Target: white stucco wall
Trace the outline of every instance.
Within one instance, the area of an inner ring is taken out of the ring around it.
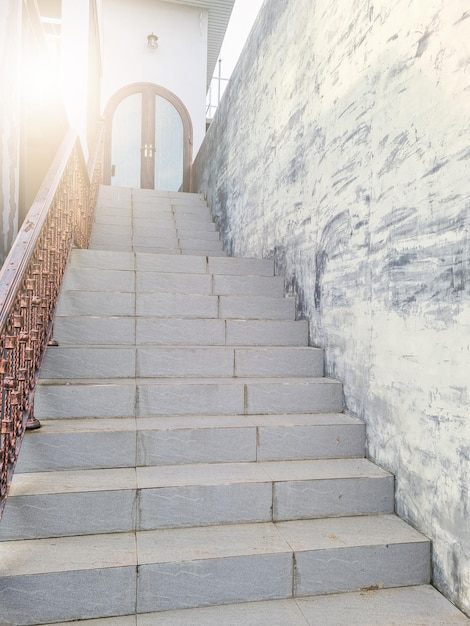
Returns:
[[[0,233],[0,264],[2,264],[17,233],[18,223],[18,200],[20,121],[21,65],[21,11],[22,5],[16,0],[3,0],[0,4],[0,155],[0,214],[1,218]]]
[[[367,421],[369,455],[397,475],[396,511],[433,539],[434,582],[463,609],[470,613],[470,418],[469,414],[470,322],[470,15],[468,0],[269,0],[265,4],[194,166],[194,191],[205,191],[227,246],[236,255],[275,257],[279,269],[285,272],[289,289],[299,294],[299,315],[310,319],[311,343],[325,348],[327,373],[343,381],[347,410]]]
[[[191,117],[194,132],[193,145],[194,154],[198,150],[205,133],[205,101],[207,50],[207,12],[193,7],[151,0],[103,0],[103,73],[102,96],[103,108],[113,94],[126,85],[138,82],[148,82],[157,84],[172,92],[184,103]],[[147,48],[147,37],[152,31],[159,37],[157,50]]]

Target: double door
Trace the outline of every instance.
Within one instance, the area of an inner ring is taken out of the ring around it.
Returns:
[[[127,91],[122,89],[108,108],[108,163],[108,183],[112,185],[173,191],[189,191],[189,173],[191,153],[191,126],[187,112],[175,96],[155,85],[143,84],[133,86]]]

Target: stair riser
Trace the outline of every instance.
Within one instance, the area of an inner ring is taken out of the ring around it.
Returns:
[[[258,324],[258,333],[264,336],[262,329],[270,326],[269,321],[294,320],[295,312],[295,304],[293,299],[284,298],[280,299],[251,297],[242,298],[193,295],[161,294],[157,297],[153,294],[141,294],[136,298],[135,293],[124,293],[110,292],[106,294],[95,292],[68,291],[62,294],[58,305],[57,316],[135,316],[177,318],[196,318],[215,319],[219,318],[256,320]],[[306,326],[301,332],[304,343],[298,345],[305,345],[308,332],[306,323],[301,322],[299,327]],[[278,339],[287,334],[288,326],[276,328]],[[270,334],[275,337],[276,332]]]
[[[137,293],[170,293],[212,295],[242,295],[278,297],[283,297],[284,293],[283,278],[272,276],[253,277],[249,276],[204,275],[167,274],[148,272],[138,272],[136,278],[136,287]],[[83,281],[81,288],[86,289],[86,285]]]
[[[355,547],[329,550],[297,552],[295,556],[294,596],[298,597],[328,593],[336,593],[371,588],[380,588],[426,584],[430,581],[430,543],[422,543]]]
[[[173,239],[177,240],[182,239],[194,239],[210,241],[219,241],[219,233],[216,231],[205,231],[177,230],[176,225],[163,227],[159,224],[155,224],[154,220],[135,220],[133,227],[133,235],[139,237],[152,237],[162,239]]]
[[[136,567],[132,566],[34,575],[11,578],[0,578],[0,605],[2,609],[2,626],[34,626],[62,621],[67,621],[79,619],[102,618],[118,615],[135,614]]]
[[[131,271],[148,271],[168,273],[193,273],[227,275],[260,276],[274,276],[274,266],[273,261],[265,259],[256,259],[229,257],[223,258],[198,254],[191,258],[187,257],[177,258],[173,255],[158,255],[150,253],[126,254],[94,250],[95,251],[77,249],[72,251],[68,269],[99,269],[106,270],[110,268]],[[177,238],[185,239],[198,238],[202,235],[210,239],[218,239],[218,233],[206,233],[195,231],[184,231]],[[141,235],[149,235],[149,226]]]
[[[137,613],[167,610],[173,608],[183,608],[268,599],[286,598],[292,596],[293,562],[291,553],[233,557],[186,562],[182,568],[180,563],[170,563],[143,565],[139,567],[139,584],[137,594]],[[178,579],[178,586],[173,582]]]
[[[306,346],[308,342],[308,323],[302,320],[291,322],[275,322],[232,320],[190,319],[166,319],[138,318],[135,322],[132,318],[120,317],[92,317],[56,316],[54,324],[54,336],[61,346],[69,345],[132,345],[151,344],[156,345],[245,346]]]
[[[21,453],[15,472],[18,473],[60,470],[134,467],[136,458],[136,433],[132,431],[69,433],[70,434],[50,433],[39,430],[28,434],[23,440]]]
[[[83,535],[92,535],[105,533],[130,532],[136,528],[136,490],[115,490],[78,493],[9,497],[0,528],[0,541]]]
[[[143,466],[166,465],[193,463],[229,462],[314,459],[329,458],[358,458],[364,455],[364,431],[362,427],[339,426],[314,426],[304,427],[279,428],[213,429],[143,430],[138,433],[138,464]],[[305,448],[300,453],[293,444],[293,440],[305,437]],[[281,454],[283,434],[287,429],[291,440],[287,442],[285,454]]]
[[[180,382],[142,385],[124,384],[55,385],[39,384],[35,397],[35,415],[39,418],[128,417],[135,415],[141,417],[191,415],[220,415],[316,413],[336,413],[342,411],[342,388],[340,384],[319,378],[307,383],[290,382],[285,378],[280,383],[254,382],[246,384],[242,382],[226,383],[190,383]]]
[[[318,412],[340,412],[342,408],[342,390],[339,384],[326,384],[318,378],[319,383],[303,384],[254,383],[245,385],[204,385],[168,384],[140,386],[137,413],[139,417],[204,414],[209,415],[274,414]]]
[[[212,347],[185,348],[89,348],[57,347],[48,351],[41,369],[41,378],[49,379],[54,378],[60,379],[75,378],[84,379],[144,377],[264,377],[297,377],[308,376],[319,377],[323,376],[323,358],[322,351],[308,348],[295,350],[284,349],[236,349]],[[195,337],[195,343],[203,344],[203,337]]]
[[[126,417],[134,416],[135,412],[136,392],[135,384],[103,384],[92,385],[55,385],[39,384],[36,389],[34,402],[35,414],[38,419],[53,419],[95,417],[103,418]]]
[[[134,273],[129,271],[111,270],[72,269],[67,273],[63,283],[63,291],[133,292],[135,288],[137,293],[168,294],[227,295],[244,295],[274,297],[283,297],[284,293],[283,278],[275,276],[237,276],[202,274],[162,273],[147,271]]]
[[[392,587],[428,583],[430,576],[428,543],[410,545],[355,548],[322,551],[321,556],[315,551],[296,554],[294,569],[291,559],[282,554],[195,561],[182,564],[167,563],[139,567],[141,586],[138,592],[138,612],[158,611],[182,608],[287,597],[291,597],[293,580],[294,597],[332,592],[335,588],[339,591],[354,591],[379,583],[379,587]],[[174,577],[178,578],[178,586],[174,585]]]

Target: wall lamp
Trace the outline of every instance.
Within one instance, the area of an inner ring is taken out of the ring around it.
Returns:
[[[153,32],[147,36],[147,44],[150,49],[156,49],[158,46],[158,38]]]

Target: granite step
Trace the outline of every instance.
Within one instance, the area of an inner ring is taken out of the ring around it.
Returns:
[[[379,588],[430,584],[430,541],[392,514],[295,521],[156,530],[4,542],[0,544],[0,599],[3,614],[18,625],[65,620],[124,615],[242,602],[277,599],[355,591],[374,585]]]
[[[79,626],[218,626],[224,625],[243,626],[319,626],[388,626],[392,624],[402,626],[461,626],[470,624],[470,620],[431,585],[421,585],[384,589],[365,589],[360,591],[292,599],[261,601],[191,609],[185,609],[105,619],[78,621],[73,623]],[[68,626],[65,622],[55,626]]]
[[[141,293],[137,300],[134,292],[111,291],[106,293],[99,291],[64,291],[61,296],[57,308],[57,316],[69,315],[135,317],[163,317],[252,320],[295,320],[295,298],[273,298],[266,296],[220,296],[192,294],[159,293],[158,297],[153,293]]]
[[[119,403],[119,396],[113,394],[122,411],[114,411],[114,406],[108,407],[108,412],[122,413],[117,418],[105,417],[106,413],[101,410],[99,419],[65,419],[59,414],[52,416],[41,415],[42,428],[31,432],[25,437],[15,476],[21,473],[42,472],[59,470],[128,468],[138,466],[172,465],[202,463],[230,463],[363,458],[365,449],[365,426],[363,422],[346,414],[246,415],[199,415],[135,418],[125,413],[134,397],[128,398],[128,406]]]
[[[91,346],[96,345],[153,345],[210,346],[239,345],[252,339],[252,334],[245,334],[246,340],[239,327],[237,335],[233,333],[234,326],[221,319],[162,318],[142,317],[135,319],[130,317],[68,316],[56,316],[54,328],[54,336],[60,346],[75,345]],[[286,355],[292,354],[292,350],[319,350],[314,348],[305,348],[301,345],[289,347],[287,341],[290,334],[277,335],[272,332],[267,332],[269,324],[257,325],[260,340],[266,343],[272,337],[272,346],[281,341],[286,345]],[[258,347],[254,345],[252,349],[277,351],[280,347]],[[298,327],[288,325],[282,329],[294,330]],[[280,327],[275,325],[271,328],[275,330]],[[49,354],[55,352],[51,347]]]
[[[85,379],[40,379],[35,393],[35,414],[38,419],[50,417],[60,418],[115,417],[135,415],[139,417],[150,417],[176,415],[250,415],[340,412],[343,408],[342,387],[338,381],[327,378],[296,377],[286,378],[186,378],[137,379],[131,378],[102,379],[96,382]],[[121,371],[122,364],[117,362],[116,367]]]
[[[111,268],[115,270],[140,271],[149,271],[168,273],[191,273],[266,276],[274,276],[274,265],[272,260],[255,258],[217,257],[201,254],[176,258],[172,255],[145,253],[116,253],[104,250],[85,250],[76,249],[72,250],[67,272],[73,269],[97,269],[107,270]]]
[[[155,347],[150,344],[151,338],[148,334],[143,336],[139,333],[139,342],[138,347],[113,345],[108,347],[78,346],[63,346],[50,348],[46,353],[41,369],[41,379],[73,379],[127,378],[134,376],[145,378],[198,376],[196,377],[302,377],[306,376],[319,377],[323,376],[323,351],[317,348],[301,347],[241,347],[233,348],[225,346],[225,328],[222,322],[221,333],[212,340],[220,339],[220,345],[203,345],[204,336],[194,337],[196,346],[187,345],[176,347],[169,345]],[[168,333],[168,343],[171,344],[171,337]]]
[[[70,267],[65,276],[62,287],[63,291],[89,291],[111,292],[163,293],[182,294],[215,295],[246,295],[251,296],[284,297],[284,278],[277,276],[264,276],[192,273],[158,272],[149,270],[136,272],[124,270],[108,269],[75,268]]]
[[[195,464],[169,466],[76,470],[24,473],[17,476],[9,497],[9,505],[0,527],[0,541],[170,528],[309,519],[333,516],[347,516],[394,513],[394,477],[365,459],[335,459],[333,460]]]

